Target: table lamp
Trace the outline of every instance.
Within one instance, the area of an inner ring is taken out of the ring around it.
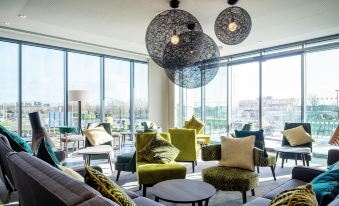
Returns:
[[[334,145],[339,146],[339,123],[334,133],[330,139],[328,143],[332,145]]]
[[[77,101],[78,103],[78,133],[80,134],[82,133],[81,128],[81,102],[83,102],[89,99],[89,92],[86,90],[69,90],[68,95],[69,102],[70,101]]]

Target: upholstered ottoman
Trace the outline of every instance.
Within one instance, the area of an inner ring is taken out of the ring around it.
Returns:
[[[259,179],[257,173],[246,170],[235,168],[223,167],[217,166],[213,166],[215,167],[210,167],[202,170],[202,177],[204,181],[214,186],[217,190],[228,191],[238,191],[242,192],[243,202],[246,203],[246,191],[251,190],[254,197],[254,189],[259,185]]]

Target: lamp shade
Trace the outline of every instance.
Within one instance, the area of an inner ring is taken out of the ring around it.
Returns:
[[[89,99],[89,92],[86,90],[69,90],[68,95],[69,101],[87,101],[85,100]]]
[[[334,133],[330,139],[329,142],[329,144],[339,146],[339,124],[336,128],[335,132]]]

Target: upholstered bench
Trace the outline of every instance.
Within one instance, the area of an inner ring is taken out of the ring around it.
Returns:
[[[247,202],[246,192],[251,190],[253,197],[255,193],[254,189],[259,185],[259,181],[258,174],[253,171],[243,169],[235,168],[228,167],[214,166],[202,170],[202,177],[204,181],[214,186],[217,190],[228,191],[239,191],[242,193],[243,203]],[[203,147],[202,148],[202,161],[213,161],[221,159],[221,145],[208,145]],[[264,156],[264,152],[258,148],[254,148],[254,162],[255,166],[256,166],[262,163],[257,161],[263,160],[262,156]]]

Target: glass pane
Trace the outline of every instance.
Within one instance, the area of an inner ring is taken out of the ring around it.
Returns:
[[[14,132],[18,133],[18,65],[19,61],[18,56],[18,45],[13,43],[1,42],[0,40],[0,72],[1,76],[0,91],[0,124],[4,126]]]
[[[339,49],[334,50],[331,50],[307,54],[306,71],[306,87],[307,95],[306,120],[311,123],[312,131],[312,135],[315,139],[313,149],[313,153],[315,153],[327,155],[328,149],[335,147],[328,144],[329,137],[331,137],[339,121],[339,106],[338,102],[339,86],[338,78],[339,74]]]
[[[116,131],[125,131],[130,130],[130,61],[123,61],[114,59],[110,59],[106,58],[105,61],[105,116],[106,121],[112,124],[112,128]]]
[[[230,78],[231,84],[230,92],[231,106],[231,118],[230,131],[236,130],[240,130],[244,124],[248,123],[252,123],[252,129],[259,129],[259,62],[254,62],[252,63],[242,64],[240,65],[232,66],[230,70]]]
[[[205,133],[211,135],[213,141],[220,142],[220,136],[226,133],[227,129],[227,69],[228,68],[224,67],[219,69],[217,76],[208,84],[205,87]]]
[[[87,126],[88,123],[95,122],[100,122],[100,59],[99,57],[70,52],[68,55],[68,90],[86,90],[89,94],[89,98],[85,102],[81,102],[81,124],[83,128]],[[73,102],[69,101],[69,117],[68,121],[70,126],[78,126],[78,106],[77,102]]]
[[[183,126],[181,122],[182,122],[182,117],[180,105],[180,87],[176,85],[175,86],[175,113],[176,127],[181,127]]]
[[[64,60],[63,55],[65,54],[61,51],[30,46],[24,46],[22,48],[22,116],[23,136],[31,135],[31,126],[28,113],[39,111],[41,119],[44,126],[50,134],[56,134],[58,126],[64,125],[64,80]]]
[[[135,63],[134,68],[134,114],[135,112],[134,118],[135,118],[134,122],[135,130],[139,130],[143,128],[140,123],[148,120],[148,64],[142,63]]]
[[[301,122],[301,56],[294,56],[290,57],[275,59],[263,62],[262,69],[262,117],[262,127],[265,132],[265,138],[276,140],[276,146],[280,146],[282,137],[281,131],[283,131],[285,122]]]
[[[197,88],[193,89],[183,89],[183,96],[184,114],[184,120],[188,120],[191,119],[191,118],[194,114],[196,118],[201,119],[202,115],[201,114],[201,88]]]

